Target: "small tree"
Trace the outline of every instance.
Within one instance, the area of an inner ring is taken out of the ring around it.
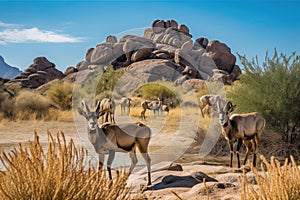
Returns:
[[[246,112],[256,111],[262,114],[266,118],[267,123],[281,132],[284,140],[288,142],[293,143],[299,134],[300,120],[300,57],[293,53],[289,56],[282,54],[279,55],[275,48],[275,52],[273,58],[269,58],[267,53],[262,66],[259,65],[257,57],[251,61],[248,61],[245,56],[238,55],[245,70],[241,76],[239,82],[235,83],[233,88],[228,95],[236,105],[237,103],[239,111]]]
[[[113,91],[115,86],[117,82],[124,73],[124,69],[114,70],[112,66],[109,66],[101,76],[98,82],[97,88],[96,90],[96,94],[100,94],[104,92],[111,92]]]

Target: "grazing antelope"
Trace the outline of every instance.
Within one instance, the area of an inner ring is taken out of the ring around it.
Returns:
[[[246,153],[244,163],[245,166],[251,147],[253,151],[253,161],[252,161],[254,168],[256,165],[256,155],[258,150],[259,140],[259,134],[263,131],[265,124],[265,120],[259,113],[255,112],[243,114],[234,114],[230,116],[229,115],[233,110],[233,106],[230,101],[225,104],[224,108],[220,108],[220,102],[217,103],[217,107],[219,115],[219,122],[222,127],[222,134],[227,141],[230,149],[230,167],[232,167],[233,153],[233,144],[237,141],[236,153],[237,153],[238,168],[240,168],[239,150],[243,142],[246,147]]]
[[[152,101],[146,100],[141,103],[142,109],[143,109],[141,113],[141,119],[145,119],[146,117],[145,118],[145,113],[147,109],[149,110],[153,110],[153,114],[155,115],[156,113],[159,114],[159,110],[161,109],[162,103],[162,99],[161,101],[159,97],[158,100],[154,101]]]
[[[200,110],[203,118],[204,116],[203,110],[207,105],[212,108],[213,108],[214,111],[218,111],[216,110],[217,108],[217,103],[220,102],[222,106],[225,105],[225,101],[218,95],[204,95],[200,97]]]
[[[151,159],[148,153],[148,146],[150,141],[151,135],[151,131],[149,127],[141,123],[131,123],[120,125],[113,124],[109,123],[105,123],[100,126],[98,125],[97,120],[99,116],[103,115],[107,111],[100,111],[100,104],[98,101],[95,111],[91,112],[84,100],[83,100],[82,103],[84,109],[78,107],[78,111],[80,115],[84,116],[87,121],[87,130],[89,141],[91,142],[99,156],[99,169],[102,169],[104,161],[105,154],[108,154],[107,169],[109,174],[109,178],[112,179],[111,170],[111,165],[113,161],[115,156],[115,152],[129,152],[129,154],[131,161],[129,172],[130,174],[132,172],[138,162],[136,154],[136,147],[138,148],[142,156],[145,160],[147,165],[148,173],[148,185],[151,185],[151,176],[150,171],[151,163]]]
[[[115,111],[115,103],[113,99],[111,98],[105,98],[101,101],[100,106],[100,111],[104,111],[105,109],[106,113],[103,114],[102,120],[102,124],[106,122],[110,122],[109,121],[112,123],[115,123],[114,115]],[[110,120],[108,119],[109,117],[110,119]]]
[[[132,99],[127,97],[123,97],[122,96],[120,105],[121,107],[121,115],[125,115],[123,114],[129,115],[130,113],[131,103]]]

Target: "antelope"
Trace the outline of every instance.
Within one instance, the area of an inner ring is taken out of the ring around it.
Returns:
[[[162,103],[162,99],[161,101],[159,97],[158,100],[154,101],[152,101],[146,100],[141,103],[142,109],[143,109],[141,113],[141,119],[145,119],[146,117],[145,118],[145,113],[147,109],[149,110],[153,110],[153,112],[154,116],[157,112],[159,115],[159,110],[161,109]]]
[[[110,122],[113,123],[115,123],[114,115],[115,111],[115,103],[113,99],[111,98],[105,98],[101,101],[100,106],[100,110],[103,111],[105,110],[107,112],[103,114],[104,116],[102,118],[102,124],[109,121],[108,118],[110,118]]]
[[[253,151],[253,158],[252,162],[254,167],[256,166],[256,157],[258,149],[259,141],[259,137],[263,130],[265,125],[265,120],[259,113],[255,112],[243,114],[232,114],[230,117],[229,115],[233,110],[233,104],[229,101],[225,104],[224,108],[220,108],[220,102],[217,103],[217,107],[219,115],[219,122],[222,128],[222,134],[227,141],[230,149],[230,167],[232,167],[233,153],[233,144],[237,141],[236,153],[237,157],[238,164],[238,168],[240,168],[239,150],[243,142],[246,147],[246,152],[245,159],[243,164],[245,165],[247,161],[250,151],[251,147]]]
[[[170,109],[168,105],[161,105],[161,111],[163,112],[167,112],[168,115],[169,113],[169,111]]]
[[[204,95],[200,97],[200,109],[203,119],[204,117],[203,109],[207,106],[207,105],[212,108],[213,108],[214,111],[216,111],[217,103],[220,102],[222,106],[223,104],[224,106],[225,102],[219,95]]]
[[[147,126],[139,122],[135,123],[131,123],[119,125],[109,123],[105,123],[99,126],[97,122],[99,116],[103,115],[107,111],[100,111],[100,102],[98,101],[95,111],[91,112],[85,101],[82,101],[83,108],[78,107],[78,111],[80,115],[84,116],[87,121],[87,132],[89,140],[93,146],[99,157],[99,169],[103,168],[104,159],[106,154],[108,154],[107,167],[108,172],[110,180],[112,179],[111,170],[111,165],[113,161],[115,156],[115,152],[129,152],[129,156],[131,160],[131,164],[129,169],[129,173],[131,173],[135,167],[138,162],[136,152],[136,147],[138,148],[142,156],[146,162],[148,173],[148,185],[151,185],[151,176],[150,171],[151,163],[151,159],[148,153],[148,146],[150,141],[151,135],[151,129]]]
[[[124,115],[124,114],[128,115],[130,114],[130,110],[131,104],[132,99],[127,97],[123,97],[122,99],[121,97],[121,104],[120,102],[121,110],[121,114]]]

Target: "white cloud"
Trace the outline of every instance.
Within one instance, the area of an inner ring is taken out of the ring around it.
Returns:
[[[13,43],[21,43],[32,42],[51,43],[71,43],[80,42],[81,38],[71,36],[67,34],[60,34],[52,31],[48,31],[37,29],[39,28],[33,27],[35,28],[23,29],[5,29],[1,31],[0,32],[0,44]]]
[[[1,21],[0,22],[0,27],[8,27],[17,26],[15,24],[11,24],[5,23]]]

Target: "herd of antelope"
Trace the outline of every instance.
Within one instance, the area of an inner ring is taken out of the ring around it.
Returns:
[[[111,98],[104,98],[100,103],[98,100],[95,110],[91,112],[85,101],[82,101],[82,107],[78,107],[78,111],[80,115],[84,116],[87,122],[87,132],[89,140],[93,146],[99,157],[99,169],[103,168],[104,160],[104,155],[108,153],[107,168],[110,180],[112,179],[111,170],[111,166],[115,156],[115,152],[128,152],[131,162],[129,173],[131,173],[137,164],[136,148],[139,150],[146,163],[148,172],[148,185],[151,185],[151,159],[148,152],[148,148],[151,136],[151,129],[146,125],[140,122],[123,124],[116,124],[114,118],[116,106],[115,101]],[[233,114],[235,106],[232,102],[223,100],[219,95],[205,95],[200,98],[199,106],[203,117],[204,117],[203,109],[208,106],[214,113],[218,114],[219,123],[221,127],[223,137],[227,140],[230,151],[230,167],[233,167],[233,154],[235,153],[237,157],[237,164],[239,169],[241,167],[239,153],[240,149],[243,143],[246,148],[246,154],[243,164],[246,164],[251,148],[253,155],[252,165],[256,167],[256,160],[259,142],[259,137],[265,126],[265,119],[259,113],[255,112],[243,114]],[[164,105],[162,99],[159,98],[153,101],[147,100],[141,102],[142,111],[141,112],[141,120],[145,120],[145,114],[146,110],[152,110],[154,115],[164,111],[169,113],[169,105]],[[132,99],[127,97],[123,97],[120,102],[121,112],[122,115],[129,115],[132,104]],[[233,146],[237,141],[236,151],[234,151]]]

